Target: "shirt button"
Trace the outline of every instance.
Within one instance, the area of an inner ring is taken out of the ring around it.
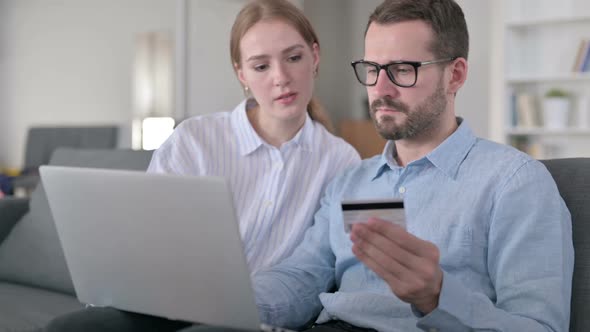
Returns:
[[[406,192],[406,188],[402,186],[403,187],[400,187],[398,191],[399,191],[400,194],[404,194]]]
[[[265,202],[266,207],[267,206],[268,207],[272,205],[274,203],[272,201],[268,200]]]

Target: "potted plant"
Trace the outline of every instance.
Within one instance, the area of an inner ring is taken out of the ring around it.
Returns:
[[[546,92],[543,102],[543,120],[545,128],[554,129],[563,129],[567,127],[568,123],[570,108],[570,102],[569,93],[561,89],[553,88]]]

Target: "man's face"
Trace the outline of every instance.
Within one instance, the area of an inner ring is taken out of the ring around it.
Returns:
[[[388,77],[385,71],[381,71],[376,85],[367,87],[370,106],[370,114],[381,136],[387,139],[394,140],[409,139],[421,136],[438,127],[442,120],[441,116],[447,108],[447,95],[442,66],[447,64],[437,65],[426,65],[418,68],[416,84],[412,87],[406,88],[395,85]],[[429,45],[433,37],[433,33],[429,25],[421,21],[409,21],[385,25],[373,24],[369,27],[365,40],[365,55],[364,60],[384,64],[394,61],[427,61],[436,60],[434,56],[429,50]]]

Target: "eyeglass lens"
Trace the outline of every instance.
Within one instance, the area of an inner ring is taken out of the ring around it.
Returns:
[[[385,68],[388,72],[388,76],[393,79],[396,84],[403,86],[410,86],[414,84],[416,80],[416,68],[409,64],[391,64]],[[365,85],[372,85],[376,84],[379,73],[379,68],[373,64],[367,63],[358,63],[355,68],[358,79]]]

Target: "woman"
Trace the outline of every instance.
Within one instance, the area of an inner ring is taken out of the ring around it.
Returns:
[[[252,272],[275,264],[288,256],[301,240],[306,229],[310,226],[322,192],[327,182],[339,172],[359,162],[360,158],[355,150],[341,139],[329,134],[330,123],[312,96],[319,63],[319,41],[311,25],[300,10],[286,0],[255,0],[244,7],[237,16],[231,32],[230,55],[236,74],[248,97],[231,112],[194,117],[181,123],[170,138],[155,152],[148,171],[192,175],[217,175],[226,177],[232,188],[247,260]],[[58,318],[47,327],[49,331],[137,330],[146,331],[176,331],[190,324],[108,309],[97,308],[78,312]]]

